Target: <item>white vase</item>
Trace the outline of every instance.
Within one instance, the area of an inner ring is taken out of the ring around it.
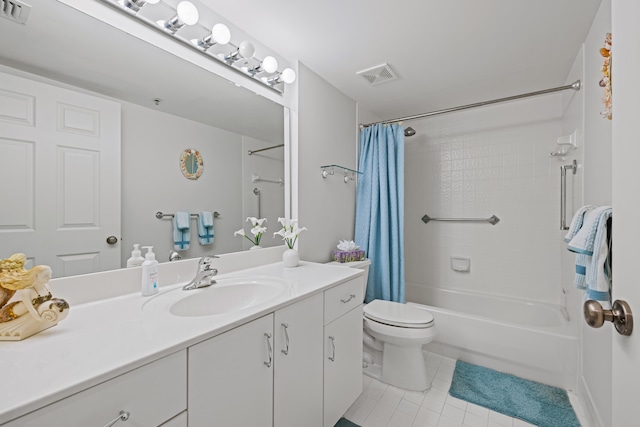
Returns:
[[[297,267],[299,263],[300,258],[299,257],[298,251],[293,249],[288,249],[283,252],[283,263],[284,267],[292,268],[293,267]]]
[[[259,245],[255,245],[249,248],[251,249],[248,250],[254,250],[261,249],[263,248]]]

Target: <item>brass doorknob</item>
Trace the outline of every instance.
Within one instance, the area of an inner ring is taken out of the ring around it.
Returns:
[[[109,236],[106,240],[106,241],[109,245],[113,245],[117,243],[118,240],[117,237],[113,236]]]
[[[613,323],[619,334],[628,336],[631,335],[633,328],[633,316],[629,305],[626,301],[620,300],[616,300],[613,304],[611,310],[606,310],[602,308],[601,304],[594,300],[589,300],[584,303],[583,308],[584,317],[587,324],[592,327],[597,328],[601,327],[605,321],[609,321]]]

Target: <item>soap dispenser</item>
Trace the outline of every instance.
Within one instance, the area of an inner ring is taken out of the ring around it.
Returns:
[[[143,248],[147,249],[144,262],[142,264],[142,271],[141,292],[143,296],[150,296],[156,294],[158,291],[158,282],[159,278],[158,269],[158,263],[155,258],[155,254],[152,250],[154,246],[144,246]]]
[[[126,267],[134,267],[141,266],[145,259],[146,258],[142,257],[141,252],[139,248],[139,244],[133,244],[134,248],[132,251],[131,256],[127,261]]]

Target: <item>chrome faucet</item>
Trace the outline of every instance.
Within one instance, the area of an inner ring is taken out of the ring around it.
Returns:
[[[218,270],[212,267],[212,263],[214,258],[220,258],[214,255],[210,255],[201,258],[198,264],[198,268],[195,277],[186,285],[181,289],[185,290],[189,290],[211,286],[217,282],[212,277],[218,274]]]
[[[169,254],[169,260],[170,262],[173,261],[181,260],[182,258],[182,257],[179,252],[175,250],[171,250]]]

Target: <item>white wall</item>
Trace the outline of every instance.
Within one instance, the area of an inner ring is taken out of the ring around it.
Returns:
[[[556,140],[562,133],[560,94],[555,94],[434,117],[410,123],[418,134],[405,140],[405,223],[407,300],[420,301],[420,287],[427,286],[454,288],[552,303],[561,303],[560,262],[558,241],[559,217],[559,161],[548,154],[556,149]],[[499,216],[500,222],[495,226],[485,223],[431,222],[424,224],[420,218],[425,214],[434,217],[457,218]],[[471,257],[471,271],[467,273],[454,272],[450,267],[450,256]]]
[[[240,135],[129,103],[122,103],[122,256],[123,266],[129,256],[133,244],[153,245],[158,261],[167,261],[169,252],[173,247],[171,219],[158,220],[155,216],[156,212],[172,213],[176,211],[187,211],[194,213],[201,211],[220,211],[221,217],[214,220],[214,244],[205,246],[199,245],[197,239],[197,223],[195,219],[191,222],[191,248],[181,253],[184,258],[198,257],[205,254],[233,252],[242,249],[242,237],[233,237],[233,233],[244,225],[242,186],[242,139]],[[179,165],[180,154],[187,148],[199,149],[205,166],[199,180],[189,180],[182,175]]]
[[[318,262],[330,261],[330,252],[341,239],[353,239],[355,211],[355,180],[345,184],[340,173],[322,179],[320,166],[331,164],[336,164],[356,169],[355,131],[356,127],[356,103],[350,99],[302,64],[299,64],[298,75],[298,166],[298,218],[300,225],[309,228],[298,238],[301,259]]]
[[[603,90],[598,85],[604,58],[598,53],[602,46],[607,32],[611,32],[611,0],[603,0],[585,42],[585,75],[584,82],[585,102],[584,190],[584,204],[612,205],[612,129],[611,122],[600,115],[605,106],[601,101]],[[611,379],[612,371],[612,356],[610,344],[613,332],[613,327],[604,327],[597,329],[589,328],[582,319],[581,311],[578,312],[581,335],[581,384],[586,400],[591,402],[597,423],[602,426],[612,426],[612,403],[611,399],[612,389]]]

